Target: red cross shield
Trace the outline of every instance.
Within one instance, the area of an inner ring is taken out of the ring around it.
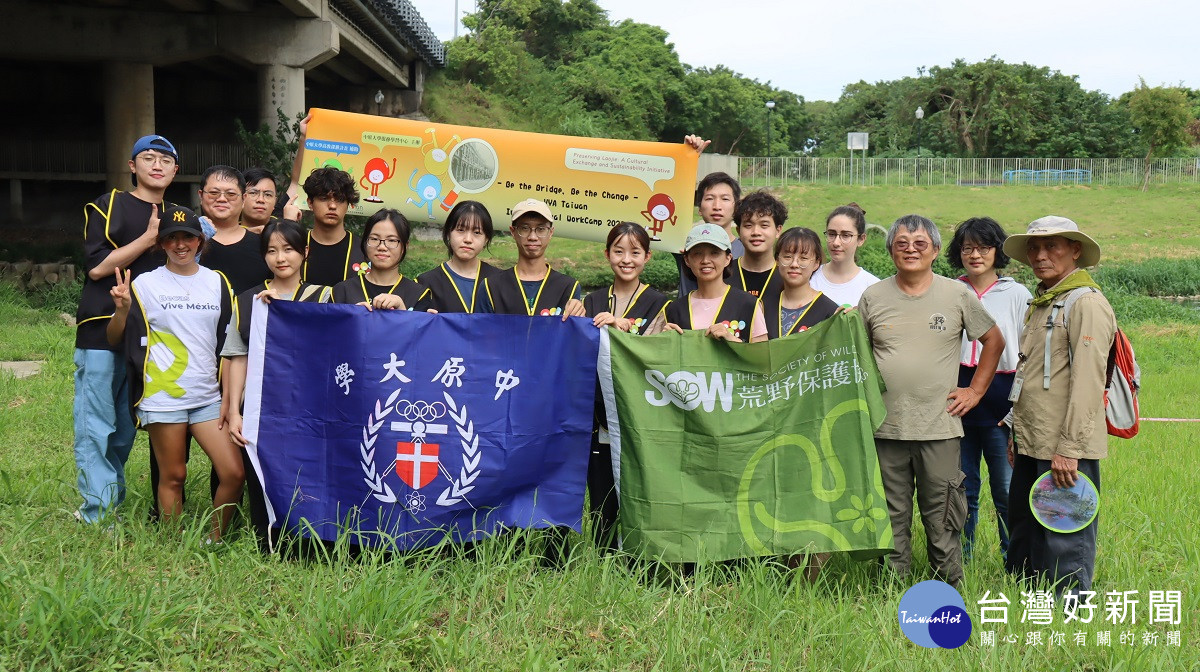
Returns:
[[[419,489],[428,485],[436,478],[438,471],[438,459],[439,444],[406,442],[397,442],[396,470],[398,475],[410,488]]]

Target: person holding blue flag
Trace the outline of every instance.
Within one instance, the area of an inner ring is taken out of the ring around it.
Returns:
[[[369,260],[370,268],[333,286],[333,299],[335,303],[357,304],[372,310],[376,309],[425,311],[432,306],[431,290],[404,276],[398,269],[406,254],[412,228],[406,217],[397,210],[383,208],[370,217],[364,227],[362,242],[362,250]]]
[[[513,269],[485,279],[485,286],[490,312],[501,314],[556,316],[561,315],[563,320],[571,316],[584,316],[585,313],[578,281],[551,268],[544,258],[553,234],[554,216],[545,202],[530,198],[512,207],[512,223],[510,230],[518,249],[518,261]]]
[[[449,259],[437,267],[418,276],[417,282],[432,291],[432,306],[438,313],[468,313],[485,312],[487,303],[484,280],[501,272],[497,268],[481,261],[478,257],[484,248],[491,244],[494,233],[491,215],[483,204],[477,201],[461,201],[450,211],[442,230],[442,239],[447,249]]]
[[[641,273],[651,256],[650,238],[644,227],[635,223],[624,222],[611,229],[606,241],[605,255],[614,273],[613,283],[586,296],[584,302],[586,316],[592,317],[595,327],[610,327],[634,334],[659,333],[665,324],[664,310],[669,300],[667,296],[641,281]],[[598,547],[605,551],[615,550],[618,546],[615,531],[618,512],[618,501],[615,485],[612,455],[607,435],[607,419],[601,395],[596,393],[596,418],[592,436],[591,455],[588,467],[588,487],[594,539]]]
[[[306,252],[304,231],[297,222],[286,220],[273,220],[265,226],[260,243],[262,257],[272,273],[272,278],[239,294],[237,298],[238,311],[228,325],[221,353],[223,362],[221,422],[219,426],[241,450],[246,480],[250,522],[262,547],[267,546],[268,522],[262,486],[246,451],[246,441],[242,433],[243,424],[242,409],[247,369],[248,346],[254,305],[257,301],[288,300],[325,303],[331,301],[332,288],[302,282],[300,278]]]

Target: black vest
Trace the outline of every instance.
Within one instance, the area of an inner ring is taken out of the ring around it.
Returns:
[[[353,304],[372,301],[377,295],[392,294],[401,298],[407,310],[424,311],[431,306],[431,293],[429,289],[401,275],[399,280],[392,286],[377,285],[366,280],[365,274],[357,274],[334,286],[332,295],[334,303]]]
[[[503,272],[487,263],[480,262],[475,279],[473,295],[463,297],[457,285],[449,274],[451,272],[445,263],[418,276],[417,281],[421,285],[430,289],[432,293],[432,307],[440,313],[474,313],[486,298],[485,280]]]
[[[575,296],[579,283],[569,276],[549,269],[533,307],[529,307],[520,281],[514,268],[485,279],[485,287],[495,314],[536,315],[561,315],[568,301]]]
[[[250,331],[254,297],[258,294],[269,289],[268,283],[262,283],[257,286],[247,290],[237,296],[238,309],[234,317],[237,330],[243,342],[248,345],[250,341]],[[293,301],[325,303],[331,301],[331,289],[325,286],[301,283],[293,297]]]
[[[798,333],[803,330],[812,327],[835,314],[839,308],[838,304],[824,294],[819,292],[797,322],[793,325],[782,325],[781,298],[781,292],[767,292],[762,300],[769,340]]]
[[[749,293],[730,287],[714,319],[714,323],[728,322],[737,337],[745,342],[749,342],[755,309],[758,299]],[[677,325],[684,329],[693,329],[690,310],[689,295],[673,301],[666,307],[666,317],[669,322]]]
[[[618,317],[630,319],[633,323],[630,330],[631,334],[641,334],[657,318],[669,301],[667,296],[647,285],[638,292],[631,303]],[[612,294],[612,286],[594,291],[584,298],[584,306],[587,317],[593,317],[602,312],[616,313],[615,299]]]

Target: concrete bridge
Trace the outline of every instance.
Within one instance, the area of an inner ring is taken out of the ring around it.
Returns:
[[[7,86],[0,88],[0,99],[9,120],[0,133],[0,178],[9,181],[7,205],[0,213],[9,223],[53,216],[61,204],[77,215],[80,206],[108,187],[129,188],[127,153],[137,137],[156,131],[172,140],[181,152],[180,186],[168,196],[191,203],[179,190],[194,191],[199,172],[214,162],[238,164],[245,152],[236,143],[234,118],[251,128],[278,125],[278,109],[291,121],[311,106],[396,116],[419,109],[426,73],[445,64],[445,49],[407,0],[0,0],[0,60]]]

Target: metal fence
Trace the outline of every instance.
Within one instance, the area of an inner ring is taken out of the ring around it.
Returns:
[[[1142,159],[1133,158],[1059,159],[1053,158],[1024,159],[956,158],[871,158],[863,159],[812,157],[740,157],[738,161],[739,181],[745,186],[785,186],[793,184],[822,184],[880,186],[947,185],[972,186],[1087,184],[1105,186],[1139,186],[1145,177]],[[1155,159],[1151,165],[1151,184],[1200,183],[1200,159],[1192,158]]]

